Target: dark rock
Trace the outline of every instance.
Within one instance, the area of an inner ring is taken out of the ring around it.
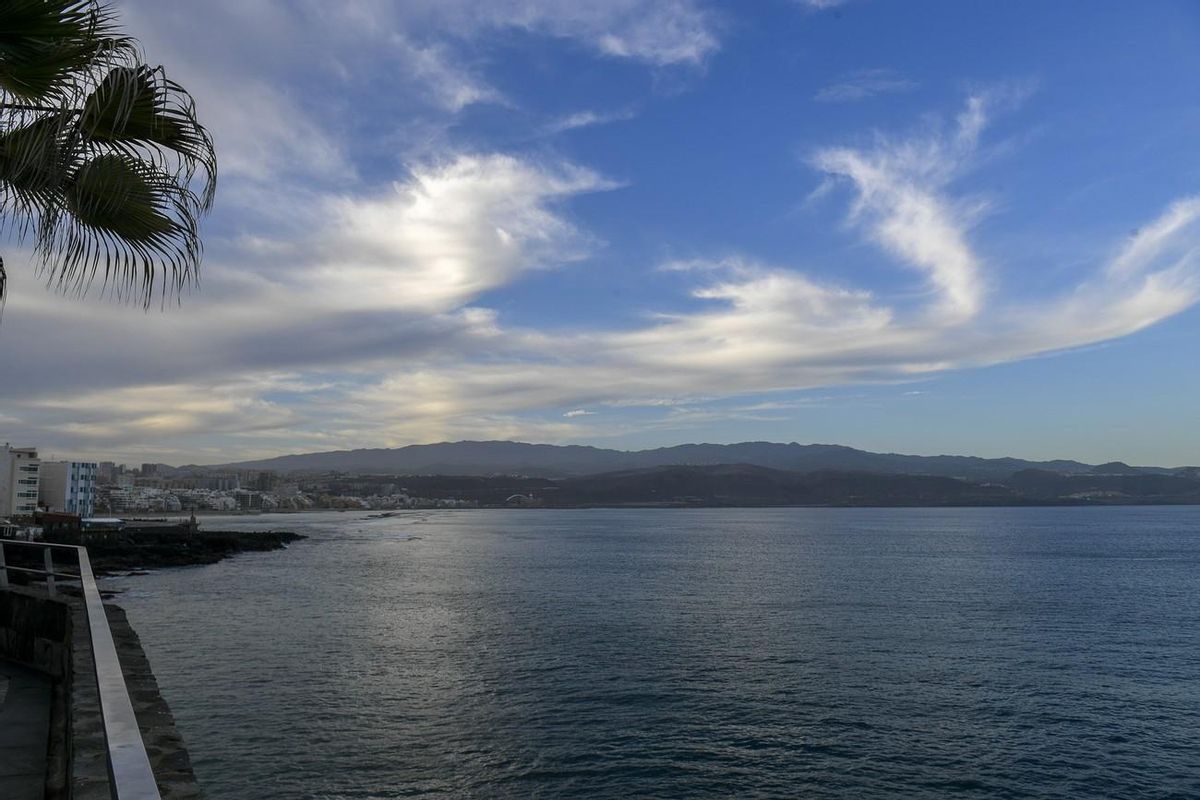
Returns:
[[[118,572],[126,572],[131,575],[146,574],[147,569],[211,564],[242,552],[277,550],[306,537],[287,531],[246,532],[224,531],[193,531],[184,526],[126,528],[120,535],[86,543],[94,572],[99,575],[108,575]]]

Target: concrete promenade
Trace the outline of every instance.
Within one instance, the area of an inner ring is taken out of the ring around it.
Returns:
[[[48,675],[6,661],[0,661],[0,798],[7,800],[42,800],[44,796],[47,765],[47,756],[52,700],[52,681]]]

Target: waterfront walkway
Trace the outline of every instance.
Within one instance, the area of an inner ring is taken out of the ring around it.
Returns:
[[[46,675],[0,659],[0,796],[6,800],[40,800],[44,797],[47,753],[51,708],[51,679]]]

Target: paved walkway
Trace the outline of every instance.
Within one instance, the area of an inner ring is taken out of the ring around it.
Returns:
[[[4,661],[0,661],[0,798],[7,800],[43,800],[51,703],[51,679],[41,673]]]

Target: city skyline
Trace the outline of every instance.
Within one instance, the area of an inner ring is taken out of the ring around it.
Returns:
[[[1200,376],[1189,361],[1200,333],[1200,153],[1196,150],[1199,11],[1190,3],[1092,4],[1087,12],[1026,2],[993,7],[784,0],[755,6],[672,0],[623,0],[590,10],[558,2],[214,3],[204,8],[133,0],[116,5],[123,27],[196,96],[201,119],[212,129],[223,174],[215,208],[206,224],[202,286],[162,311],[48,294],[10,242],[10,296],[0,327],[0,439],[81,460],[214,464],[282,454],[472,439],[502,439],[636,449],[690,442],[790,441],[835,443],[875,451],[1181,466],[1200,462]]]

